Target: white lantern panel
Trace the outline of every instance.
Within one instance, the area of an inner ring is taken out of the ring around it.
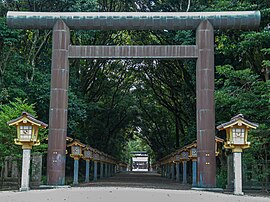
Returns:
[[[245,132],[245,129],[241,128],[233,128],[232,131],[233,136],[233,140],[234,144],[244,144],[245,137],[244,139]]]
[[[92,152],[88,150],[85,150],[84,153],[84,157],[89,158],[92,156]]]
[[[191,151],[192,158],[193,157],[197,157],[197,149],[196,148],[192,148]]]
[[[94,154],[94,159],[97,160],[99,160],[99,154],[94,153],[96,154]]]
[[[73,146],[72,149],[72,154],[75,155],[80,155],[81,154],[81,150],[80,146]]]
[[[176,161],[179,161],[180,159],[180,155],[176,155],[175,158]]]
[[[20,141],[31,141],[32,127],[33,126],[20,126]]]
[[[188,159],[188,152],[182,152],[181,155],[182,159]]]

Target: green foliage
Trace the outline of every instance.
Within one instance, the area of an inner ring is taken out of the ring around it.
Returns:
[[[134,139],[130,140],[128,143],[128,149],[129,153],[133,151],[144,151],[150,153],[151,153],[151,149],[147,143],[141,139],[136,136],[135,135]]]
[[[18,99],[14,99],[16,100],[15,102],[11,102],[8,104],[3,105],[2,103],[0,106],[0,148],[1,152],[0,155],[0,159],[2,159],[6,156],[15,156],[20,154],[22,149],[18,146],[14,144],[14,140],[17,136],[16,129],[17,128],[13,126],[11,127],[7,125],[7,122],[20,116],[23,110],[35,116],[34,105],[29,104],[24,100]]]
[[[264,118],[270,116],[269,111],[269,81],[265,82],[258,80],[259,76],[258,75],[254,75],[250,69],[238,70],[233,70],[233,66],[226,65],[217,67],[217,72],[219,75],[219,79],[217,79],[217,84],[220,88],[215,91],[216,99],[216,110],[219,114],[224,115],[223,112],[227,112],[227,119],[238,113],[241,113],[248,117],[252,120],[256,121],[260,121],[262,123],[269,121]],[[218,121],[221,120],[226,120],[224,117],[217,116]],[[256,111],[253,110],[256,109]]]
[[[217,187],[225,189],[227,184],[227,171],[226,167],[222,167],[222,165],[217,171],[216,181]]]
[[[217,123],[223,123],[228,120],[233,116],[240,113],[244,114],[246,119],[250,120],[259,124],[259,126],[256,130],[252,130],[249,134],[249,140],[251,143],[251,148],[245,150],[243,161],[244,167],[244,174],[248,176],[248,182],[251,183],[251,181],[262,182],[262,187],[267,186],[267,180],[269,176],[268,161],[270,153],[269,151],[270,133],[270,89],[270,84],[269,80],[265,82],[260,80],[258,75],[254,74],[250,69],[236,70],[230,65],[223,66],[218,66],[217,69],[218,79],[216,81],[218,88],[215,92],[216,106],[216,113]],[[222,185],[222,172],[218,178]],[[258,184],[254,184],[254,186],[258,186]]]
[[[155,160],[155,153],[154,155],[153,151],[149,145],[146,141],[140,138],[135,134],[132,139],[130,139],[125,149],[125,162],[131,162],[129,161],[132,156],[130,153],[136,151],[143,151],[147,152],[148,155],[151,160]]]

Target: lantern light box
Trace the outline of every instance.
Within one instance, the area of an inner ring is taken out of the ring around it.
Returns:
[[[250,142],[248,142],[248,133],[249,129],[255,129],[259,126],[258,125],[247,120],[246,120],[242,114],[238,114],[237,116],[232,117],[230,121],[222,124],[217,127],[218,130],[226,130],[226,140],[224,146],[224,147],[228,149],[232,149],[234,151],[239,152],[243,151],[241,150],[250,147]]]
[[[33,145],[39,145],[40,143],[38,139],[38,129],[41,128],[46,128],[48,125],[34,118],[34,116],[24,111],[23,111],[20,117],[17,118],[8,122],[7,124],[10,126],[15,125],[17,129],[17,137],[18,138],[14,139],[16,145],[21,145],[24,147],[29,147],[31,150],[32,146]]]
[[[82,157],[83,156],[82,151],[82,150],[85,146],[84,144],[79,141],[80,140],[75,139],[73,142],[67,145],[69,147],[71,147],[71,152],[70,157],[75,158],[73,159],[78,159]]]

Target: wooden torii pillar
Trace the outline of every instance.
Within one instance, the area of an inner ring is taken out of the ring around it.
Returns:
[[[226,30],[228,29],[247,30],[258,29],[260,22],[260,11],[229,12],[199,12],[181,13],[175,12],[171,13],[133,12],[119,13],[101,12],[83,13],[79,12],[71,13],[29,12],[8,12],[7,17],[7,25],[12,28],[33,29],[53,29],[53,40],[50,111],[48,151],[47,168],[47,177],[49,185],[63,185],[65,182],[65,158],[68,108],[68,96],[69,65],[68,58],[91,59],[142,59],[197,59],[196,81],[197,115],[198,167],[198,185],[201,187],[216,187],[215,139],[214,79],[214,29]],[[177,45],[173,46],[70,46],[69,34],[69,29],[80,30],[192,30],[196,30],[196,45],[186,46]]]

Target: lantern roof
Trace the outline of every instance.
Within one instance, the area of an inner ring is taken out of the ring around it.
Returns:
[[[67,136],[66,139],[67,142],[72,142],[73,140],[73,138]],[[48,137],[47,136],[45,140],[48,141]]]
[[[95,151],[93,150],[95,149],[89,146],[90,145],[85,145],[84,149],[83,150]]]
[[[259,124],[253,123],[245,119],[244,118],[243,114],[239,114],[237,115],[233,117],[232,117],[230,121],[222,124],[218,126],[217,127],[218,130],[223,130],[227,128],[231,127],[237,124],[240,125],[242,124],[248,127],[255,129],[259,126],[257,125]]]
[[[183,152],[189,151],[188,150],[187,146],[185,146],[181,148],[176,150],[175,152],[171,153],[171,155],[177,155],[182,153]]]
[[[94,147],[93,152],[97,154],[101,154],[101,153],[97,148],[96,150]]]
[[[85,144],[81,143],[79,140],[75,139],[74,140],[74,141],[67,145],[67,147],[76,146],[85,147]]]
[[[193,148],[197,148],[197,140],[194,141],[188,145],[185,147],[189,149]]]
[[[40,127],[45,128],[48,126],[47,124],[43,122],[38,120],[32,115],[31,114],[24,111],[23,111],[20,117],[17,118],[6,123],[10,126],[15,125],[17,125],[22,122],[24,123],[28,122],[32,124]]]
[[[215,135],[215,139],[216,143],[221,143],[225,141],[223,139],[216,136]]]
[[[66,139],[66,141],[71,142],[73,141],[73,138],[67,136]]]
[[[196,140],[191,143],[185,146],[186,149],[197,148],[197,140]],[[216,136],[215,137],[215,142],[217,143],[221,143],[225,141],[223,139]]]

